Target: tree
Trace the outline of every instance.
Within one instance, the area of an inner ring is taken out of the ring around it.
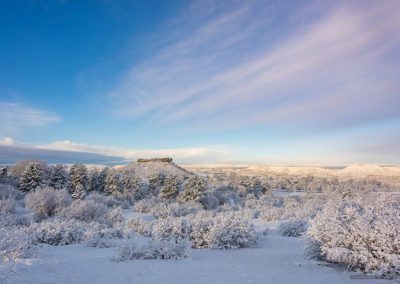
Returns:
[[[105,180],[105,191],[106,193],[114,196],[118,196],[122,194],[121,185],[120,174],[114,169],[110,169]]]
[[[20,178],[20,189],[23,191],[28,192],[42,186],[43,182],[43,169],[41,165],[37,162],[31,162],[27,167],[22,174]]]
[[[102,191],[102,185],[100,177],[100,174],[98,170],[97,169],[93,169],[90,174],[90,178],[88,190],[90,192],[97,192]]]
[[[80,164],[75,164],[71,167],[70,172],[69,179],[72,192],[72,197],[74,198],[83,199],[86,193],[88,184],[88,174],[87,169],[84,165]]]
[[[108,175],[109,169],[110,171],[109,167],[105,167],[100,173],[98,183],[99,187],[99,191],[101,192],[105,192],[105,182]]]
[[[146,193],[143,189],[141,182],[139,178],[135,176],[133,172],[126,171],[123,175],[122,180],[122,187],[125,195],[126,194],[132,196],[136,200],[140,200],[144,198],[146,194]]]
[[[47,183],[49,186],[59,190],[61,189],[65,189],[67,186],[67,181],[68,181],[66,168],[64,165],[60,164],[55,164],[57,165],[51,166],[49,167],[48,174],[48,178]]]
[[[168,174],[165,179],[164,184],[159,194],[159,197],[163,199],[172,199],[176,198],[179,193],[180,182],[177,176],[172,174]]]
[[[151,174],[150,174],[148,178],[149,186],[149,190],[152,194],[157,195],[158,195],[161,188],[164,184],[166,177],[166,176],[164,173],[160,172],[155,172]]]
[[[188,178],[184,185],[184,190],[179,194],[178,199],[181,202],[185,202],[192,201],[199,202],[206,197],[207,185],[206,181],[198,176],[193,176]]]

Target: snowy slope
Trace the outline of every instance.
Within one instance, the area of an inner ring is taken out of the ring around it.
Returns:
[[[117,253],[115,248],[91,248],[80,245],[63,246],[59,247],[45,246],[40,251],[40,257],[27,265],[21,263],[17,265],[18,274],[12,274],[10,284],[35,284],[74,283],[78,284],[89,283],[101,284],[106,283],[138,283],[142,284],[159,283],[167,284],[178,283],[192,283],[196,284],[213,283],[225,284],[246,283],[303,284],[322,283],[326,284],[343,283],[355,284],[355,281],[350,279],[350,274],[305,258],[303,249],[304,243],[303,238],[291,238],[272,235],[259,237],[258,247],[250,249],[226,250],[218,250],[204,249],[192,250],[190,258],[176,261],[172,260],[143,260],[115,263],[109,260]],[[382,280],[361,280],[363,284],[373,283],[378,284],[389,282]]]
[[[398,168],[396,167],[387,167],[375,165],[352,165],[338,171],[336,174],[339,176],[350,176],[354,177],[375,176],[400,176],[400,172]]]
[[[148,162],[144,163],[132,163],[128,165],[122,166],[117,166],[119,170],[120,169],[125,169],[134,172],[136,176],[143,177],[148,177],[150,174],[159,172],[167,174],[174,174],[181,177],[186,176],[192,175],[192,173],[185,169],[184,169],[173,163],[163,162]]]

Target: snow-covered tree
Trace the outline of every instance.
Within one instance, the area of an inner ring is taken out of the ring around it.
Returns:
[[[87,169],[84,165],[80,164],[75,164],[71,167],[69,176],[71,191],[72,189],[72,197],[74,198],[81,199],[85,197],[88,185],[88,173]]]
[[[96,169],[95,169],[91,171],[89,177],[89,184],[88,191],[91,192],[97,192],[101,191],[101,185],[100,172]]]
[[[39,163],[35,162],[31,162],[27,167],[22,174],[20,178],[20,189],[23,191],[28,192],[37,188],[43,185],[43,176],[44,174],[42,166]]]
[[[166,177],[166,176],[164,173],[160,172],[155,172],[151,174],[150,174],[148,178],[149,188],[149,190],[152,194],[157,195],[158,195],[161,188],[164,184]]]
[[[178,195],[179,194],[180,182],[177,176],[172,174],[169,174],[165,179],[164,184],[160,191],[159,196],[162,199],[175,199]]]
[[[66,168],[64,165],[60,164],[55,164],[57,165],[50,166],[48,170],[48,175],[47,182],[48,186],[49,186],[55,189],[66,189],[68,180]]]
[[[120,173],[114,169],[110,169],[105,180],[105,191],[106,193],[114,196],[118,196],[122,194],[121,180]]]
[[[141,180],[132,172],[126,171],[128,172],[123,173],[122,182],[123,193],[131,196],[136,200],[140,200],[146,197],[146,193],[141,183]]]
[[[198,176],[190,176],[186,181],[184,185],[184,190],[179,194],[178,199],[181,202],[188,202],[192,201],[199,202],[205,198],[206,197],[207,185],[206,181],[202,178]]]
[[[101,192],[105,192],[105,182],[108,175],[108,173],[110,169],[109,167],[105,167],[100,173],[98,183],[99,187],[99,191]]]

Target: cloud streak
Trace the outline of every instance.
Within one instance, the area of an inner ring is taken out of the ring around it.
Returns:
[[[0,101],[0,136],[15,135],[20,132],[26,129],[34,127],[41,127],[53,123],[59,122],[62,119],[59,115],[49,112],[34,108],[23,104],[11,102]]]
[[[122,77],[120,82],[109,95],[115,112],[126,117],[145,117],[150,121],[162,124],[172,123],[210,128],[246,127],[250,125],[279,126],[285,129],[322,130],[339,128],[399,118],[399,99],[400,82],[396,79],[400,75],[397,67],[400,62],[398,51],[400,47],[400,4],[397,0],[380,3],[373,1],[356,2],[340,1],[334,6],[315,4],[314,9],[290,14],[279,22],[284,28],[276,30],[276,19],[287,7],[274,6],[264,1],[250,1],[221,8],[220,6],[206,9],[202,6],[189,10],[188,15],[175,21],[184,27],[189,18],[200,19],[202,24],[190,24],[188,28],[178,28],[164,36],[173,38],[165,47],[158,49],[154,56],[133,67]]]
[[[0,158],[0,163],[7,163],[12,157],[15,161],[16,157],[35,158],[47,157],[47,152],[52,160],[56,159],[58,152],[60,161],[67,157],[70,161],[74,156],[79,161],[91,158],[94,162],[99,161],[113,161],[134,160],[141,158],[170,157],[179,162],[200,162],[209,160],[218,161],[225,159],[230,154],[228,150],[219,148],[200,147],[188,148],[162,149],[129,149],[77,143],[69,140],[61,141],[56,141],[49,144],[41,145],[32,145],[20,143],[16,143],[11,137],[5,137],[0,139],[0,145],[2,148]],[[18,154],[20,151],[23,155]],[[82,157],[78,156],[82,153]]]

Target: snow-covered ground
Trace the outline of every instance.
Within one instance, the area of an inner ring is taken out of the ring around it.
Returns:
[[[304,242],[302,238],[292,238],[273,235],[262,236],[261,231],[266,227],[260,224],[256,227],[259,233],[257,248],[230,250],[192,249],[190,257],[182,260],[138,260],[116,263],[110,260],[116,253],[116,248],[91,248],[80,244],[65,246],[45,246],[39,249],[39,255],[35,260],[17,264],[18,274],[11,275],[10,283],[31,284],[77,283],[173,283],[230,283],[294,283],[298,284],[323,283],[388,283],[388,280],[350,280],[350,273],[306,258],[304,254]]]

